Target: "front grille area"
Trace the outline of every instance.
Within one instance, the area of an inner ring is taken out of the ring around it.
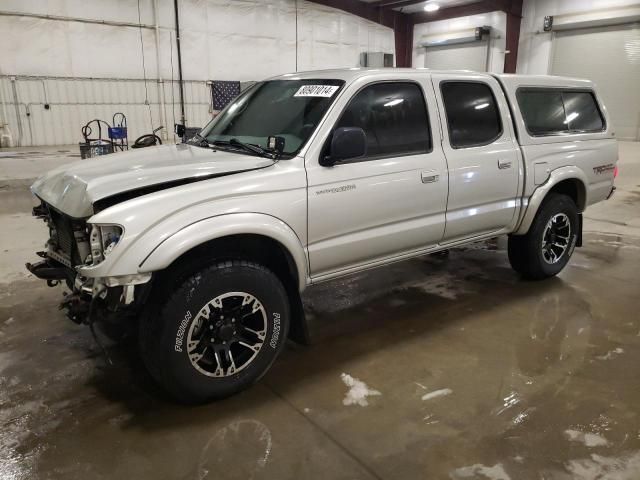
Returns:
[[[48,242],[48,256],[68,266],[80,265],[89,253],[88,241],[86,229],[86,221],[79,219],[75,219],[60,212],[44,202],[33,209],[33,215],[46,221],[50,231],[50,238]]]
[[[69,218],[51,209],[50,210],[50,216],[52,224],[52,239],[59,252],[72,260],[75,252],[75,241],[72,223]]]

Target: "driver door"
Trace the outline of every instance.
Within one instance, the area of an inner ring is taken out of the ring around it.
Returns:
[[[423,249],[438,243],[443,238],[448,184],[446,160],[439,146],[439,125],[429,75],[421,74],[414,80],[388,80],[371,83],[354,82],[345,93],[347,99],[334,109],[320,147],[307,156],[308,195],[308,250],[312,280],[327,278]],[[322,166],[319,161],[322,155],[330,155],[330,144],[333,131],[340,127],[361,127],[366,135],[367,153],[362,157],[343,160],[332,166]],[[435,126],[438,141],[434,142],[431,126]]]

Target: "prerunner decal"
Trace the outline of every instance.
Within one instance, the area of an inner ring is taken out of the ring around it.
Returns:
[[[274,319],[273,317],[274,326],[272,336],[270,342],[270,346],[275,349],[277,346],[278,341],[280,332],[280,314],[275,312],[273,314]]]
[[[177,333],[174,348],[175,352],[182,352],[182,347],[184,335],[189,322],[192,317],[191,311],[187,311],[184,318],[180,324]]]
[[[593,170],[595,174],[602,174],[606,172],[615,170],[615,165],[613,164],[608,164],[604,165],[593,167]]]
[[[339,193],[356,189],[356,185],[354,184],[350,184],[348,185],[344,185],[337,187],[324,189],[322,190],[317,190],[315,194],[320,195],[328,193]]]
[[[338,86],[322,85],[303,85],[294,95],[294,97],[331,97],[336,91],[339,87]]]

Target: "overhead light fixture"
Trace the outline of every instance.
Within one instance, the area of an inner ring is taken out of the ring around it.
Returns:
[[[436,3],[430,2],[424,6],[424,10],[427,12],[434,12],[440,9],[440,5]]]

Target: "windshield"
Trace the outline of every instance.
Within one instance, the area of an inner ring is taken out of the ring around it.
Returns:
[[[331,79],[309,79],[305,80],[274,80],[257,83],[239,96],[232,102],[199,134],[210,143],[220,145],[231,141],[254,145],[266,149],[268,136],[282,136],[285,141],[283,153],[287,156],[294,156],[314,131],[336,96],[344,81]]]

